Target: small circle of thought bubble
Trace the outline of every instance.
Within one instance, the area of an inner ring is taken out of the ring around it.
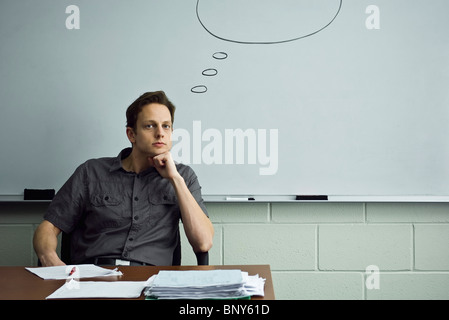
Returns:
[[[202,26],[208,33],[217,38],[225,41],[243,44],[276,44],[294,41],[314,35],[328,27],[337,17],[341,9],[343,0],[222,0],[197,0],[196,11],[198,20]]]

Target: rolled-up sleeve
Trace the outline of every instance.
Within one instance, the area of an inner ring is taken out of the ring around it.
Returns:
[[[85,209],[85,202],[86,192],[85,188],[86,182],[86,164],[81,164],[75,171],[57,193],[53,199],[47,211],[44,216],[44,219],[50,222],[63,231],[63,232],[68,233],[72,232],[80,220]]]

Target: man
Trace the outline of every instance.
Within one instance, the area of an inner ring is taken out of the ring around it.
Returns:
[[[117,264],[117,261],[133,264],[171,265],[173,253],[179,242],[179,219],[181,219],[188,239],[195,252],[207,252],[211,248],[214,231],[202,199],[200,186],[194,171],[188,166],[174,163],[170,153],[175,108],[162,91],[144,93],[129,106],[126,113],[127,121],[126,134],[133,147],[122,150],[116,158],[90,159],[77,168],[74,173],[55,196],[34,235],[33,244],[38,257],[43,266],[65,265],[56,252],[58,234],[62,231],[70,233],[72,238],[71,257],[73,263]]]

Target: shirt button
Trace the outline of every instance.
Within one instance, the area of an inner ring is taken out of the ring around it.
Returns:
[[[135,196],[134,199],[136,201],[138,201],[139,200],[137,196]]]
[[[131,237],[127,240],[131,241],[135,240]]]
[[[138,220],[139,218],[139,216],[135,216],[134,219],[134,220]]]

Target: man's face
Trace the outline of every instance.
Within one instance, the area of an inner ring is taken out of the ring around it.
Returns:
[[[151,157],[164,153],[170,150],[172,145],[171,134],[172,136],[172,123],[169,109],[164,105],[157,103],[152,103],[143,107],[141,112],[138,115],[135,131],[131,128],[127,128],[128,137],[136,151],[146,156]]]

